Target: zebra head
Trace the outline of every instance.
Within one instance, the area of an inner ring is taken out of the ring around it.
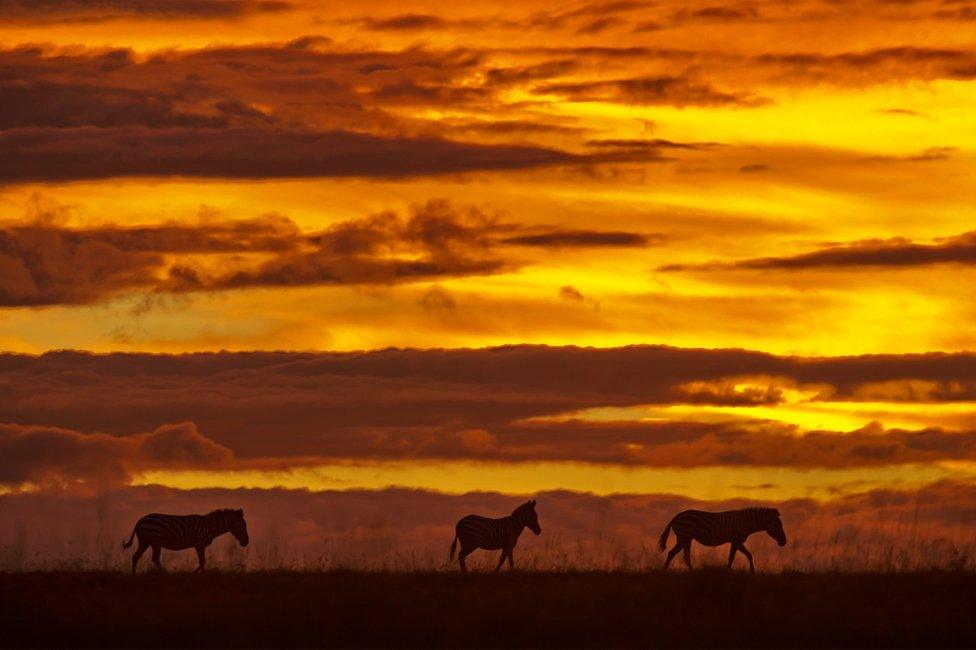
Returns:
[[[769,509],[769,518],[767,524],[766,531],[781,547],[786,545],[787,541],[786,535],[782,523],[780,513],[777,509]]]
[[[230,531],[234,537],[238,540],[241,546],[245,547],[249,544],[249,540],[246,523],[244,517],[244,513],[242,509],[232,511],[232,519],[230,523]]]
[[[541,534],[541,527],[538,520],[538,516],[535,510],[536,500],[531,500],[517,507],[513,512],[512,515],[517,521],[530,529],[533,533],[537,535]]]

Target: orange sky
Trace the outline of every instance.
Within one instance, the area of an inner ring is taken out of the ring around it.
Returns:
[[[941,480],[971,482],[976,464],[976,346],[974,168],[976,149],[976,3],[965,1],[549,2],[408,2],[332,3],[297,0],[203,0],[0,4],[0,350],[0,457],[0,492],[162,483],[172,487],[384,488],[390,484],[460,493],[472,490],[678,493],[695,499],[829,497],[878,488],[912,489]],[[686,349],[686,360],[664,362],[636,344]],[[383,353],[383,348],[463,349],[447,364],[437,352]],[[36,356],[62,349],[147,356]],[[257,350],[309,351],[272,359],[229,354]],[[752,351],[714,369],[724,348]],[[524,344],[552,347],[488,351],[481,348]]]

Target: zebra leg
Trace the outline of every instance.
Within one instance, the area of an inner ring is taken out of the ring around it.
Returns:
[[[680,552],[682,545],[681,541],[676,541],[675,545],[669,552],[664,565],[664,569],[666,572],[668,568],[674,557]]]
[[[133,575],[136,573],[137,564],[147,548],[148,548],[148,545],[144,545],[141,540],[137,549],[134,553],[132,559],[132,567],[131,571]]]
[[[751,573],[755,573],[755,569],[751,552],[750,552],[745,548],[744,544],[739,544],[738,548],[747,558],[749,562],[750,568]]]
[[[688,540],[684,547],[683,559],[688,568],[690,569],[692,568],[691,559],[691,540]]]
[[[165,571],[164,567],[161,565],[160,560],[161,547],[155,544],[152,548],[152,561],[160,571]]]
[[[734,543],[730,545],[730,552],[728,562],[728,568],[731,569],[733,565],[734,558],[737,551],[737,545]]]
[[[515,570],[513,556],[513,551],[510,550],[508,553],[508,561],[510,570]]]
[[[505,560],[509,555],[509,550],[503,550],[501,554],[497,565],[494,571],[496,573],[499,571]]]
[[[459,561],[460,569],[462,573],[467,573],[466,561],[465,563],[466,558],[474,549],[462,545],[461,549],[458,556]]]
[[[198,568],[193,573],[200,573],[204,568],[206,563],[205,556],[205,547],[195,547],[198,555],[199,564]]]

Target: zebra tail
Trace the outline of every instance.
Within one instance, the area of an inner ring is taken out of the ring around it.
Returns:
[[[659,539],[659,548],[662,552],[666,549],[668,536],[671,530],[674,520],[672,519],[662,533]]]
[[[457,535],[456,535],[450,547],[450,551],[449,558],[452,562],[454,560],[457,546],[458,539]]]
[[[135,535],[136,531],[135,526],[132,532],[132,534],[127,542],[123,543],[122,548],[123,550],[128,549],[132,545]]]

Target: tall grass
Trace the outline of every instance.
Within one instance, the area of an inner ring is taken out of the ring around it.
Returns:
[[[304,571],[361,570],[375,571],[458,570],[448,562],[448,548],[454,535],[453,522],[464,512],[506,512],[515,498],[486,495],[460,497],[407,493],[395,495],[397,507],[389,507],[389,494],[302,494],[263,492],[250,495],[252,502],[245,504],[252,544],[242,549],[230,535],[219,538],[208,550],[208,567],[226,572],[292,570]],[[976,525],[965,502],[951,509],[929,495],[935,488],[882,501],[875,510],[860,504],[850,510],[806,501],[782,506],[789,544],[781,549],[762,532],[747,541],[760,571],[909,572],[919,570],[976,571]],[[146,503],[134,500],[147,492],[131,491],[84,499],[62,497],[0,498],[0,571],[58,570],[128,570],[131,549],[124,553],[120,548],[138,517],[148,511],[199,512],[237,502],[241,494],[228,492],[202,498],[177,492],[151,493]],[[524,533],[514,553],[517,568],[545,571],[590,570],[643,571],[660,567],[664,561],[656,540],[672,512],[688,505],[674,500],[658,505],[641,497],[621,497],[616,500],[562,493],[549,495],[540,504],[543,535]],[[692,554],[695,568],[726,565],[728,546],[711,549],[694,544]],[[196,568],[194,551],[163,552],[163,563],[168,569],[179,571]],[[478,551],[469,558],[470,565],[480,572],[494,568],[499,552]],[[746,568],[747,562],[740,555],[735,568]],[[679,557],[674,565],[676,571],[685,570]],[[144,570],[150,566],[148,557],[143,559]]]
[[[760,571],[910,572],[924,570],[976,571],[976,540],[938,536],[902,540],[850,530],[811,540],[795,539],[784,550],[758,537],[749,543]],[[306,545],[300,549],[291,548],[286,538],[277,533],[253,540],[249,548],[242,548],[229,536],[217,540],[208,550],[208,568],[226,571],[316,571],[349,570],[381,571],[456,570],[456,565],[448,563],[447,543],[397,546],[394,540],[365,545],[356,536],[323,539],[318,547]],[[663,556],[654,545],[613,537],[598,539],[553,537],[534,544],[527,540],[515,550],[516,567],[534,571],[596,570],[605,571],[643,571],[662,567]],[[116,537],[102,531],[90,539],[29,541],[28,526],[22,522],[16,528],[13,542],[0,547],[0,571],[14,572],[40,570],[128,570],[131,549],[123,553]],[[694,544],[692,555],[694,568],[725,567],[729,546],[709,548]],[[163,562],[169,570],[183,571],[196,568],[196,555],[191,551],[163,552]],[[495,569],[498,551],[476,551],[469,559],[469,567],[479,572]],[[672,566],[678,572],[685,569],[679,557]],[[748,565],[740,555],[735,568],[743,569]],[[150,566],[146,555],[143,560],[144,570]]]

